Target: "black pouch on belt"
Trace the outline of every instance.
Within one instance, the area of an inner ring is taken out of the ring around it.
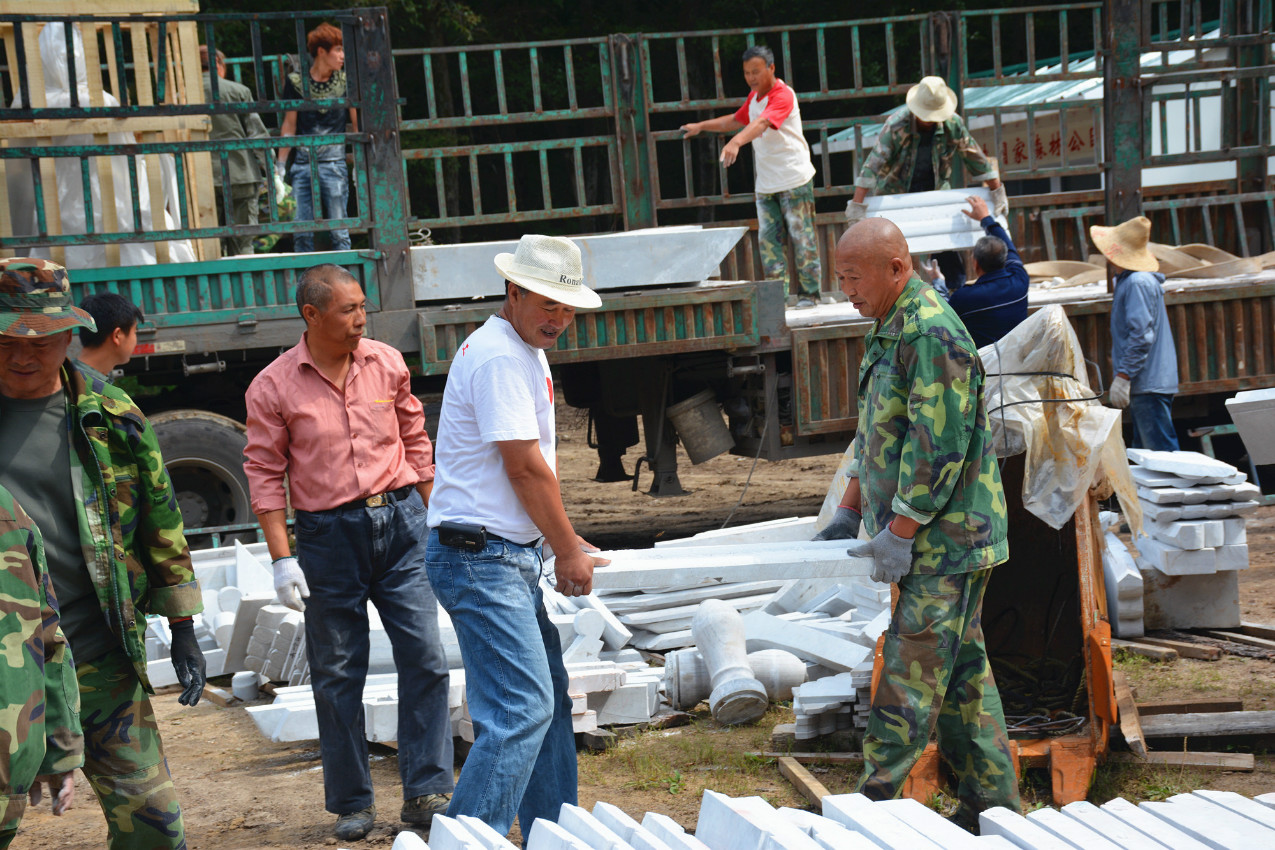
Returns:
[[[446,546],[472,552],[478,552],[484,550],[487,540],[486,529],[481,526],[447,521],[443,521],[437,527],[440,542]]]

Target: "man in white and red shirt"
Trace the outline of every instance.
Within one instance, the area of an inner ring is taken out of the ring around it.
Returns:
[[[722,149],[721,162],[728,167],[736,161],[741,147],[752,142],[754,150],[756,205],[759,225],[758,238],[764,270],[768,278],[790,282],[784,248],[785,235],[793,242],[797,265],[800,307],[813,306],[820,296],[821,272],[814,227],[815,211],[813,181],[815,169],[811,161],[809,146],[803,134],[799,105],[792,89],[775,75],[773,51],[761,44],[747,48],[742,57],[744,74],[751,91],[745,103],[736,112],[705,121],[686,124],[681,127],[688,139],[704,131],[735,133]]]
[[[338,815],[334,836],[341,841],[362,839],[373,827],[376,815],[364,727],[363,699],[370,649],[368,600],[374,603],[392,646],[398,677],[398,761],[404,796],[401,818],[407,824],[429,827],[434,814],[447,810],[453,785],[453,749],[448,705],[449,671],[439,634],[438,608],[425,568],[426,511],[434,480],[433,454],[420,402],[411,392],[410,375],[401,354],[391,346],[364,338],[367,300],[358,282],[341,266],[325,264],[306,269],[298,279],[296,301],[308,328],[299,343],[259,372],[246,393],[247,435],[244,469],[249,481],[252,507],[262,528],[273,562],[275,585],[280,603],[305,613],[305,634],[318,726],[327,810]],[[295,515],[296,558],[290,550],[286,521],[285,481]]]

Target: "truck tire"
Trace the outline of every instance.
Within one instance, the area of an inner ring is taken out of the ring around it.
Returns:
[[[231,418],[206,411],[186,409],[165,411],[149,419],[156,433],[165,464],[171,478],[190,544],[195,547],[210,545],[210,535],[190,535],[190,530],[254,522],[249,499],[249,486],[243,470],[243,451],[247,443],[245,427]],[[256,539],[255,531],[222,535],[223,545],[236,538],[251,541]]]

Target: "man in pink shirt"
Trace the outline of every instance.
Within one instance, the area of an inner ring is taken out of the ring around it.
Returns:
[[[449,670],[439,637],[437,604],[425,570],[426,508],[434,480],[432,445],[425,431],[422,405],[411,392],[409,372],[398,350],[362,336],[366,325],[365,297],[357,281],[342,267],[325,263],[306,270],[298,279],[296,300],[307,327],[301,341],[256,376],[247,393],[247,444],[244,468],[250,483],[252,507],[264,532],[274,566],[275,586],[281,604],[305,612],[306,642],[317,711],[327,810],[338,815],[335,834],[340,841],[363,838],[376,822],[361,701],[369,658],[368,599],[374,602],[391,641],[399,679],[398,758],[405,802],[400,816],[405,823],[428,826],[434,813],[446,811],[454,783],[451,728],[448,710]],[[295,511],[296,558],[290,551],[286,521],[285,475]]]
[[[745,103],[736,112],[705,121],[682,125],[687,139],[705,131],[734,133],[721,152],[721,162],[728,167],[736,161],[741,147],[752,142],[754,154],[755,186],[759,248],[766,277],[790,282],[784,248],[785,237],[792,240],[798,269],[799,307],[812,307],[821,295],[821,270],[814,227],[815,207],[813,181],[815,169],[811,161],[809,146],[803,134],[800,111],[794,91],[775,75],[773,51],[761,44],[747,48],[742,57],[744,74],[751,91]]]

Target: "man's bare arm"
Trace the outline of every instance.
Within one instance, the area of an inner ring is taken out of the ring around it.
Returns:
[[[555,571],[558,579],[557,590],[568,595],[586,595],[591,592],[593,567],[605,565],[608,561],[590,556],[581,549],[579,540],[567,516],[562,502],[559,482],[541,454],[536,440],[497,441],[508,478],[522,506],[543,535],[555,554]]]
[[[256,514],[259,523],[262,529],[272,561],[292,555],[289,542],[286,521],[286,510],[280,509]]]

